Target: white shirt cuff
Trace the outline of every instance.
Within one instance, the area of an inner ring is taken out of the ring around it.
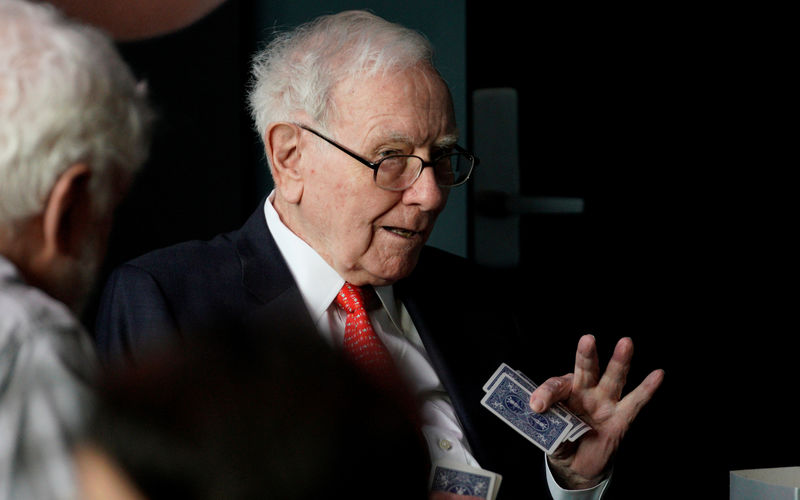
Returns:
[[[597,485],[591,488],[578,490],[566,490],[559,486],[554,477],[550,467],[549,462],[545,455],[545,466],[548,485],[551,495],[554,500],[597,500],[601,499],[610,481],[611,475]]]

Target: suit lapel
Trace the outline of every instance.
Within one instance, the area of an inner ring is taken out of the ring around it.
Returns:
[[[298,288],[266,224],[262,201],[258,207],[238,233],[234,241],[241,266],[242,286],[255,297],[259,305],[251,311],[245,321],[252,324],[269,325],[270,330],[301,331],[314,331],[314,325],[306,309]]]
[[[284,293],[289,288],[296,287],[286,264],[267,226],[263,210],[263,203],[259,203],[257,210],[250,217],[238,233],[235,239],[236,250],[241,264],[242,280],[242,285],[261,302],[268,303],[278,296]]]

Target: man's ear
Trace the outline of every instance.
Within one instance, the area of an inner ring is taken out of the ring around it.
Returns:
[[[91,200],[88,189],[91,171],[85,163],[78,163],[71,166],[59,176],[47,199],[42,216],[42,232],[43,240],[42,253],[45,258],[56,258],[60,256],[78,256],[83,245],[83,239],[87,237],[92,224],[91,209]]]
[[[300,148],[301,142],[301,129],[296,125],[284,122],[270,124],[265,133],[264,142],[269,156],[273,179],[276,187],[280,192],[282,197],[290,203],[299,203],[303,192],[303,178],[301,166],[302,153]]]

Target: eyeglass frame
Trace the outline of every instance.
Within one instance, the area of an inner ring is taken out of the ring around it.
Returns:
[[[319,137],[354,159],[373,170],[373,180],[379,188],[390,191],[403,191],[411,187],[417,180],[420,176],[424,168],[430,166],[435,166],[436,162],[442,158],[455,153],[450,153],[444,154],[429,162],[416,155],[390,155],[383,158],[377,162],[371,162],[308,126],[298,123],[294,123],[299,127]],[[377,183],[377,175],[381,162],[394,157],[413,157],[419,159],[422,165],[413,180],[405,188],[394,188],[382,186]],[[448,188],[455,187],[465,184],[469,179],[474,169],[479,163],[479,158],[472,153],[466,150],[457,144],[453,144],[453,149],[459,154],[464,155],[471,160],[471,165],[469,171],[464,179],[456,184],[442,185],[437,182],[438,187]]]

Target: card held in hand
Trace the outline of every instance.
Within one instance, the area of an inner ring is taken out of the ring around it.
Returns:
[[[492,392],[496,387],[502,376],[506,375],[517,383],[527,391],[529,397],[532,392],[538,387],[532,380],[519,370],[515,370],[505,363],[501,364],[483,386],[484,392]],[[551,410],[571,423],[572,427],[566,439],[572,442],[576,441],[592,428],[560,402],[551,408]],[[502,417],[499,417],[513,427],[512,424]]]
[[[530,392],[534,391],[537,386],[520,372],[511,368],[507,363],[502,363],[495,372],[484,385],[483,388],[484,392],[489,392],[496,384],[500,380],[501,376],[505,374],[517,381]]]
[[[550,410],[540,414],[533,411],[529,404],[531,393],[509,373],[502,373],[497,381],[493,384],[480,403],[527,439],[543,450],[548,454],[552,454],[562,441],[568,437],[573,426],[567,415]]]
[[[491,500],[495,499],[503,477],[493,472],[450,461],[436,461],[431,473],[430,488],[431,492],[442,492],[447,493],[446,498],[450,498],[451,494],[454,498],[463,497]]]

